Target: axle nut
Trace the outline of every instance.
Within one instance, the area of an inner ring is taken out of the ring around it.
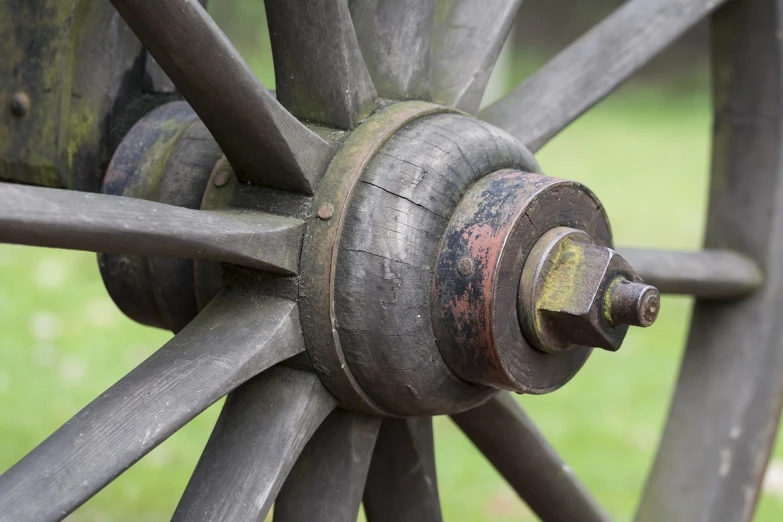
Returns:
[[[539,350],[549,353],[565,352],[579,346],[597,347],[613,351],[619,349],[630,325],[649,326],[654,322],[661,305],[657,288],[644,284],[629,264],[611,248],[595,244],[589,235],[582,231],[566,227],[557,227],[548,231],[536,242],[523,268],[519,289],[518,314],[526,337]]]

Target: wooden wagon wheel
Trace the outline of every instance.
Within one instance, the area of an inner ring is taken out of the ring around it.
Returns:
[[[116,146],[99,194],[31,186],[35,183],[85,189],[90,186],[23,176],[8,166],[2,176],[28,185],[0,184],[0,241],[101,252],[100,267],[110,293],[125,313],[142,322],[178,331],[172,340],[99,397],[0,477],[0,518],[5,521],[61,520],[201,411],[228,393],[221,415],[173,518],[177,520],[258,520],[275,504],[274,520],[355,520],[362,500],[370,522],[440,519],[430,416],[449,414],[543,521],[604,521],[608,517],[562,463],[506,390],[542,394],[563,385],[580,369],[593,345],[616,351],[629,325],[648,326],[657,314],[657,289],[641,283],[632,267],[659,290],[698,297],[687,349],[665,434],[637,516],[638,521],[743,521],[751,518],[781,410],[783,296],[775,267],[783,263],[783,91],[782,2],[773,0],[657,0],[630,0],[500,101],[478,113],[480,99],[521,0],[266,1],[277,80],[276,97],[266,90],[196,0],[113,0],[114,6],[184,97],[145,114]],[[715,126],[712,187],[706,250],[695,253],[611,250],[609,223],[597,198],[581,184],[540,175],[533,153],[695,23],[709,15],[712,25]],[[11,98],[5,127],[20,132],[36,117],[35,97],[20,93]],[[67,156],[72,168],[87,152]]]

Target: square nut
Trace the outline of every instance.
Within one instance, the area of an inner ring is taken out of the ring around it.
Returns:
[[[613,250],[605,247],[568,238],[561,242],[546,271],[545,280],[537,305],[545,329],[563,346],[583,345],[616,351],[620,346],[627,332],[627,325],[613,325],[607,317],[605,301],[606,290],[612,280],[619,276],[633,279],[635,274],[626,261]]]

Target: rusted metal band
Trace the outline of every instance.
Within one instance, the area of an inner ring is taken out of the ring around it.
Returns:
[[[377,152],[400,128],[421,117],[438,113],[461,113],[452,109],[426,102],[411,101],[398,103],[380,111],[363,122],[350,136],[334,157],[317,190],[311,218],[305,235],[301,262],[300,309],[307,349],[313,366],[326,386],[345,406],[375,414],[391,415],[365,394],[356,381],[344,357],[337,331],[334,298],[335,270],[346,209],[366,167]]]

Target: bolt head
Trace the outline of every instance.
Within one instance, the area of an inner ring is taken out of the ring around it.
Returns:
[[[27,93],[20,91],[13,95],[10,101],[11,110],[14,115],[18,117],[22,117],[28,113],[30,109],[31,103],[30,99]]]
[[[612,324],[645,327],[652,325],[656,318],[660,309],[660,294],[656,288],[643,283],[630,281],[622,276],[618,277],[610,283],[605,293],[605,315]]]
[[[230,178],[230,174],[228,170],[224,169],[219,171],[216,175],[214,181],[214,185],[217,187],[221,187],[225,186],[228,182]]]
[[[320,205],[318,209],[317,214],[318,218],[323,220],[327,220],[331,219],[334,215],[335,210],[333,205],[330,203],[325,203]]]
[[[650,326],[654,323],[658,316],[660,309],[660,295],[657,289],[652,288],[643,295],[641,300],[639,317],[641,325],[645,327]]]
[[[474,261],[471,257],[463,256],[458,261],[457,266],[457,270],[461,275],[466,276],[473,274],[474,270]]]

